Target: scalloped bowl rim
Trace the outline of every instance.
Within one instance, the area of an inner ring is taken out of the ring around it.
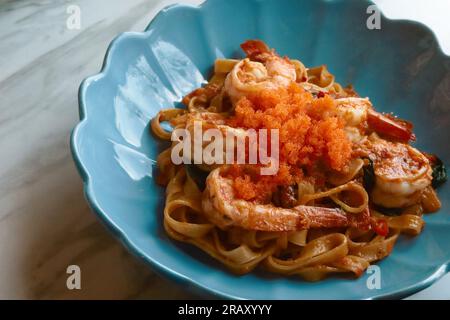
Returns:
[[[72,155],[78,171],[83,181],[83,188],[85,197],[91,209],[112,234],[118,238],[125,247],[134,255],[148,263],[156,272],[166,276],[174,281],[192,285],[197,289],[201,289],[201,293],[208,293],[220,298],[231,299],[242,299],[241,297],[230,294],[217,289],[211,288],[168,267],[160,263],[139,248],[140,247],[130,239],[124,230],[109,217],[107,213],[102,210],[96,198],[95,193],[90,182],[92,178],[79,156],[78,145],[77,143],[80,130],[84,126],[88,119],[86,110],[85,95],[87,89],[91,83],[104,77],[111,66],[111,56],[118,42],[129,37],[144,37],[158,21],[168,12],[172,10],[178,10],[186,8],[193,9],[201,9],[214,0],[206,0],[197,5],[175,3],[166,6],[159,10],[147,26],[143,32],[124,32],[117,35],[109,44],[105,54],[100,72],[94,75],[86,77],[81,83],[78,91],[79,111],[80,120],[72,131],[70,138],[70,147]],[[424,289],[428,287],[445,275],[450,269],[450,260],[436,268],[436,271],[426,278],[407,287],[401,288],[385,294],[375,295],[368,299],[392,299],[405,297]],[[404,19],[392,19],[388,18],[382,13],[384,19],[400,24],[413,25],[422,29],[432,35],[438,54],[445,57],[450,57],[444,53],[440,44],[437,40],[436,35],[428,26],[420,22]],[[374,3],[369,0],[363,0],[369,5]]]

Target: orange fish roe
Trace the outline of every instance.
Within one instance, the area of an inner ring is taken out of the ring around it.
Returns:
[[[276,189],[277,186],[282,185],[291,185],[302,178],[303,174],[301,170],[292,168],[285,164],[280,164],[280,167],[276,175],[270,175],[262,176],[259,174],[261,166],[257,165],[232,165],[226,173],[226,175],[234,179],[234,188],[237,198],[248,200],[256,200],[261,203],[265,203],[269,202],[272,194]]]
[[[228,124],[234,127],[260,129],[260,128],[279,129],[279,154],[280,168],[277,174],[272,176],[262,176],[254,172],[248,173],[248,166],[233,166],[228,174],[234,177],[234,187],[237,197],[246,200],[255,200],[265,202],[278,185],[291,185],[303,178],[303,170],[310,172],[322,166],[339,171],[347,165],[351,156],[351,144],[344,131],[344,123],[334,115],[336,107],[334,99],[328,95],[321,98],[315,98],[309,93],[294,83],[287,88],[264,91],[242,98],[237,102],[234,115],[228,119]]]

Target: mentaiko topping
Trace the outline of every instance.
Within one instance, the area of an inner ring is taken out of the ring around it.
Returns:
[[[344,130],[344,122],[336,116],[337,112],[337,105],[334,99],[328,95],[321,98],[317,98],[294,83],[285,88],[281,88],[274,90],[266,90],[254,93],[242,98],[237,102],[234,113],[228,121],[229,126],[258,129],[263,128],[279,130],[279,155],[280,169],[278,174],[274,176],[262,176],[245,174],[236,180],[235,188],[238,195],[247,200],[255,198],[264,198],[279,185],[291,185],[303,177],[303,170],[312,171],[318,167],[340,171],[348,164],[351,157],[352,145]]]

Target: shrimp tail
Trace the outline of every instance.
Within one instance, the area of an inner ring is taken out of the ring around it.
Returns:
[[[328,228],[339,227],[347,225],[348,221],[347,217],[345,213],[342,209],[336,208],[325,208],[309,206],[298,206],[294,208],[300,215],[304,215],[308,221],[308,228]]]
[[[243,50],[244,51],[249,59],[255,61],[264,62],[269,57],[274,55],[274,51],[267,46],[263,41],[259,40],[248,40],[241,44],[242,51]]]
[[[369,208],[365,208],[362,212],[354,214],[348,213],[347,212],[348,222],[348,226],[361,230],[369,230],[371,227],[371,216]]]
[[[373,129],[376,132],[385,135],[403,142],[415,141],[416,137],[412,131],[413,127],[411,123],[407,121],[391,117],[387,115],[382,114],[372,109],[368,109],[368,121],[369,127]]]
[[[326,208],[306,206],[298,206],[297,209],[303,216],[304,214],[309,222],[309,228],[326,228],[349,227],[353,227],[358,229],[369,230],[371,222],[369,209],[366,209],[360,213],[348,213],[339,208]]]

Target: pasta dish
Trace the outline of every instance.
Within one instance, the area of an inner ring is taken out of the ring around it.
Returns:
[[[160,139],[170,141],[170,146],[158,156],[158,183],[166,187],[166,198],[164,210],[164,229],[171,238],[195,245],[237,274],[245,274],[259,266],[271,272],[286,275],[298,275],[309,281],[318,281],[331,274],[341,273],[360,276],[372,263],[389,256],[400,234],[419,235],[424,227],[423,213],[439,211],[441,205],[435,189],[446,180],[445,168],[438,157],[418,150],[410,145],[415,139],[411,124],[392,115],[377,112],[369,99],[360,97],[351,86],[341,87],[325,66],[306,68],[301,61],[280,56],[262,41],[249,40],[240,45],[247,57],[243,59],[219,59],[215,61],[213,74],[208,83],[185,96],[182,101],[186,108],[162,109],[151,123],[152,132]],[[173,131],[165,130],[167,122]]]

